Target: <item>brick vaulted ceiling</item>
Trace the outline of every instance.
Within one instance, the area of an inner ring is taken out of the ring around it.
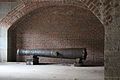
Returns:
[[[11,30],[13,29],[15,33],[12,35],[16,34],[16,48],[34,49],[43,48],[80,48],[85,47],[87,48],[90,55],[89,54],[88,60],[94,60],[99,63],[99,61],[103,63],[102,60],[103,62],[104,43],[104,28],[103,26],[97,18],[98,17],[95,17],[93,13],[88,10],[84,8],[74,6],[66,5],[62,6],[57,6],[45,7],[39,8],[33,11],[22,18],[15,24],[10,28]],[[95,59],[92,58],[93,55],[96,56]]]
[[[15,1],[20,1],[20,2],[19,6],[14,9],[9,13],[8,14],[0,23],[3,23],[0,25],[5,26],[8,28],[17,20],[24,15],[33,10],[40,7],[44,6],[59,5],[75,5],[81,7],[79,6],[83,5],[88,9],[94,14],[95,14],[102,23],[102,24],[107,25],[111,23],[113,18],[112,17],[110,12],[112,11],[112,4],[113,4],[112,0],[17,0]],[[6,0],[4,1],[8,1],[10,0]],[[15,0],[11,0],[9,1],[13,1]],[[3,1],[5,0],[0,0]],[[116,4],[115,6],[117,6]]]

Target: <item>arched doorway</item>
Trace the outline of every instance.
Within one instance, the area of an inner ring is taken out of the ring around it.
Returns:
[[[104,27],[94,14],[86,8],[84,7],[79,7],[71,5],[63,5],[59,6],[56,6],[42,7],[34,10],[23,17],[9,28],[8,33],[8,45],[9,49],[8,54],[8,61],[15,61],[18,59],[18,62],[21,58],[21,61],[24,61],[24,57],[20,58],[17,58],[16,60],[16,50],[19,49],[23,48],[24,49],[32,49],[45,48],[43,49],[52,48],[81,48],[86,47],[88,52],[88,57],[86,63],[86,64],[93,65],[103,65],[104,55]],[[67,61],[70,62],[71,62],[71,60]]]

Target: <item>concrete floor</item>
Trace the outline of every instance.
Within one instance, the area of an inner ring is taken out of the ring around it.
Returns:
[[[104,67],[75,67],[72,65],[68,65],[70,66],[66,65],[57,64],[47,65],[26,65],[23,63],[0,63],[0,80],[104,80]]]

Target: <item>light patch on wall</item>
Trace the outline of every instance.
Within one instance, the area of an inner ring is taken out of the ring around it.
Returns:
[[[1,26],[0,31],[0,48],[5,48],[6,46],[7,45],[3,43],[7,43],[5,41],[5,37],[4,36],[8,34],[5,34],[6,28],[2,28]]]
[[[2,1],[0,0],[0,20],[1,22],[2,18],[4,18],[8,12],[12,10],[17,4],[17,2],[5,2],[6,0],[5,1],[3,0]],[[4,2],[3,3],[3,1],[4,1]]]
[[[4,41],[1,37],[0,40],[0,48],[4,48],[5,47],[4,42]]]
[[[0,0],[0,2],[16,2],[16,0]]]

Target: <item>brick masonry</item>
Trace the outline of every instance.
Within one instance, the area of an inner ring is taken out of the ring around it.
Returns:
[[[120,23],[119,25],[120,18],[119,13],[120,15],[120,5],[119,7],[120,1],[118,0],[50,0],[53,2],[49,3],[49,0],[28,0],[23,0],[23,2],[11,12],[2,20],[0,26],[8,28],[20,18],[31,11],[38,8],[39,7],[46,6],[44,5],[49,5],[49,6],[53,4],[53,3],[57,5],[66,4],[75,5],[79,6],[78,5],[82,2],[87,9],[91,10],[94,14],[101,22],[104,26],[105,30],[105,45],[104,52],[105,68],[105,80],[119,80],[120,78],[120,73],[119,66],[120,68],[119,61],[119,57],[120,49],[119,51],[120,45],[120,40],[119,36],[120,32]],[[43,2],[40,1],[45,1],[45,3]],[[2,52],[4,52],[3,50]]]
[[[27,1],[29,0],[24,0],[24,2],[23,0],[21,4],[20,2],[20,6],[13,9],[12,12],[11,12],[1,21],[4,22],[5,22],[10,25],[19,18],[23,16],[21,15],[24,15],[29,12],[37,8],[44,6],[60,5],[74,5],[80,7],[81,7],[81,3],[82,5],[82,7],[87,7],[87,9],[88,9],[96,15],[96,17],[98,17],[103,24],[108,25],[112,20],[111,14],[110,14],[112,7],[111,9],[112,3],[112,1],[110,0],[103,0],[105,1],[97,0],[50,0],[52,1],[47,0],[43,1],[45,0],[31,0]],[[106,4],[107,3],[109,4]]]
[[[58,7],[54,6],[52,7],[48,7],[40,8],[30,13],[19,21],[19,23],[13,25],[14,29],[13,31],[17,33],[13,33],[12,35],[16,34],[17,41],[16,46],[17,44],[17,49],[34,49],[45,48],[43,49],[52,48],[83,48],[83,47],[87,48],[88,53],[88,57],[86,63],[86,64],[95,65],[103,65],[103,61],[104,45],[104,27],[100,22],[90,11],[86,9],[80,8],[73,6],[64,6]],[[18,27],[15,27],[16,25]],[[97,29],[96,27],[97,25]],[[71,62],[70,60],[69,62]]]

